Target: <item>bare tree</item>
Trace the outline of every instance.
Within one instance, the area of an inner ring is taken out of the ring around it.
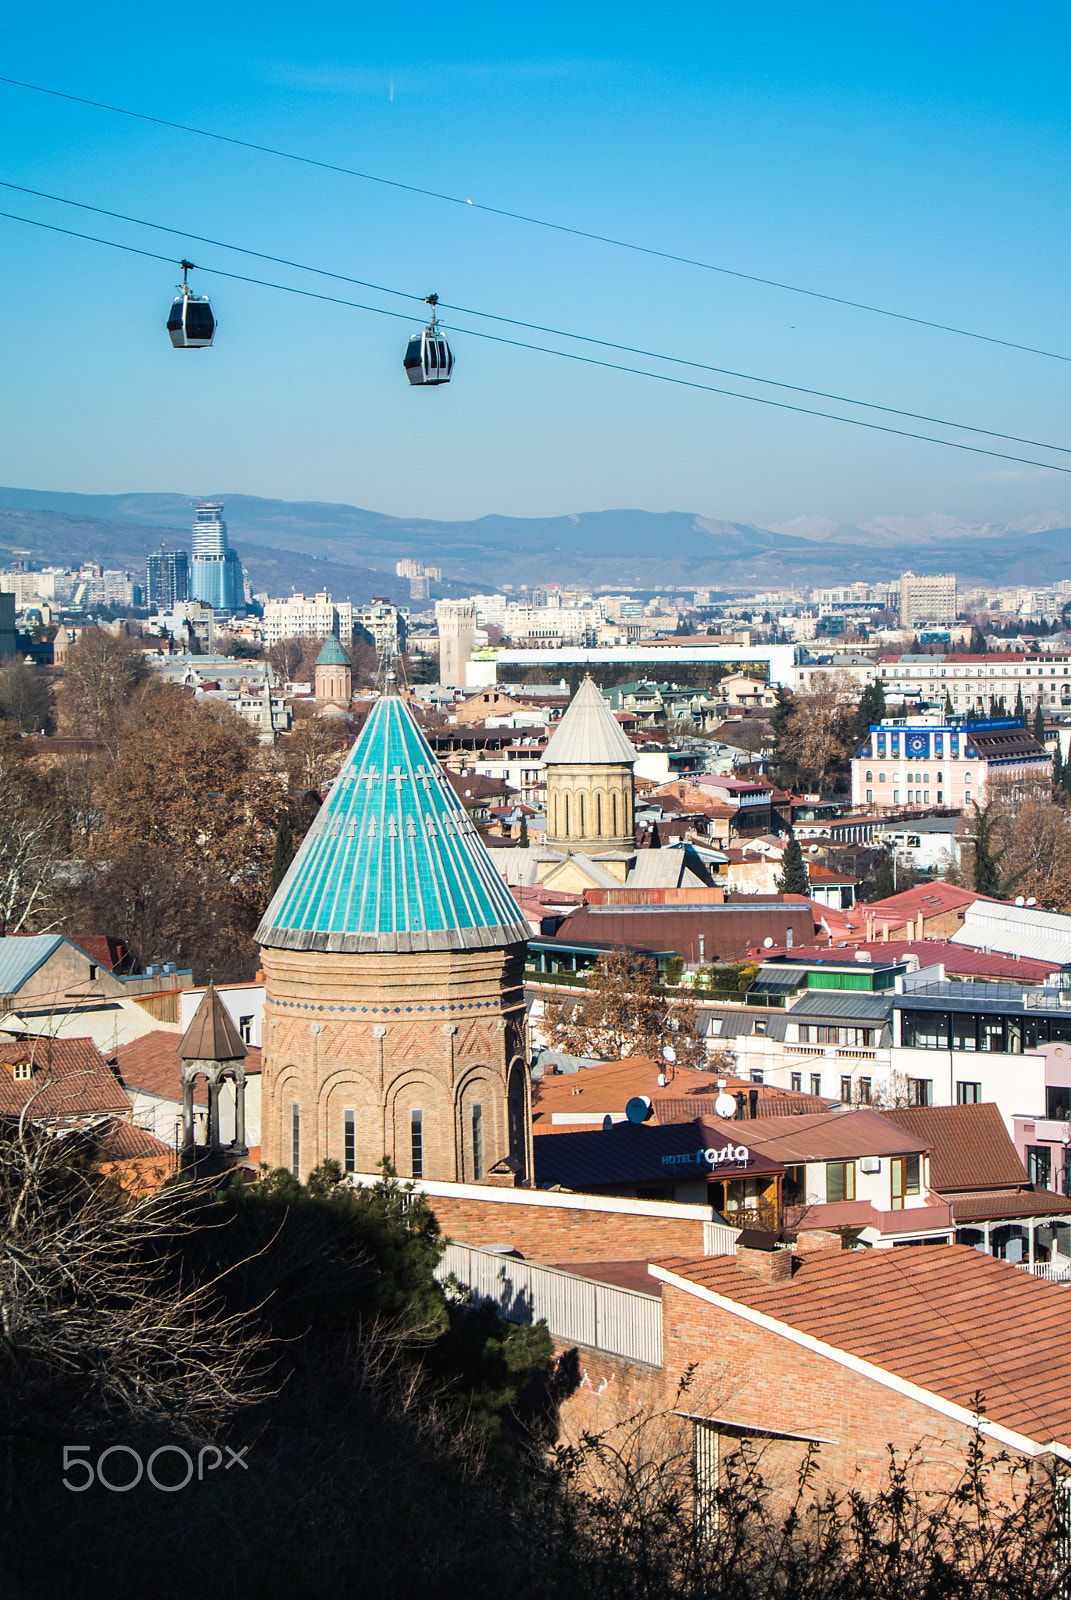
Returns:
[[[57,872],[67,850],[67,830],[63,810],[50,784],[33,770],[24,745],[18,738],[0,731],[0,936],[29,930],[46,931],[54,924],[59,894]]]
[[[173,1260],[176,1242],[204,1222],[189,1186],[172,1187],[132,1200],[101,1179],[78,1146],[74,1130],[44,1129],[32,1120],[32,1101],[0,1143],[0,1427],[6,1435],[95,1432],[103,1425],[165,1423],[171,1433],[210,1437],[239,1408],[261,1397],[251,1375],[266,1342],[245,1318],[220,1312],[212,1287],[184,1281]]]
[[[127,708],[143,686],[151,681],[151,669],[140,646],[125,634],[114,635],[104,629],[86,629],[68,654],[57,696],[60,725],[63,733],[107,740],[113,736]]]
[[[574,1054],[592,1056],[606,1060],[642,1056],[661,1061],[665,1049],[670,1048],[677,1063],[684,1068],[707,1065],[705,1042],[698,1036],[695,1001],[684,995],[671,1001],[659,985],[656,962],[646,957],[638,956],[622,947],[599,957],[587,977],[586,986],[575,1001],[547,1001],[544,1010],[544,1030],[552,1046]]]

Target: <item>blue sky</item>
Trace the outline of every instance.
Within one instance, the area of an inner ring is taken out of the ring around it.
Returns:
[[[215,11],[104,4],[91,14],[66,1],[15,13],[6,26],[5,74],[513,210],[1070,354],[1067,10],[1054,4],[676,6],[385,8],[224,4]],[[400,515],[549,514],[629,505],[780,525],[802,515],[844,521],[935,512],[983,523],[1071,509],[1071,480],[1054,473],[908,442],[451,334],[458,367],[448,390],[410,391],[400,365],[408,324],[203,275],[221,324],[212,352],[172,352],[162,325],[177,276],[172,267],[0,221],[1,482],[72,491],[234,492],[345,501]],[[916,328],[1,86],[2,179],[443,300],[1067,445],[1070,365]],[[0,190],[0,208],[147,248],[316,289],[305,275]]]

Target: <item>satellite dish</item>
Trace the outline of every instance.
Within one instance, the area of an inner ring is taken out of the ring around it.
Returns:
[[[659,1072],[657,1080],[659,1088],[667,1086],[668,1080],[666,1074]]]
[[[634,1096],[626,1104],[626,1117],[630,1123],[641,1124],[650,1117],[652,1109],[651,1101],[646,1096]],[[604,1128],[609,1121],[608,1117],[604,1122]]]
[[[672,1064],[677,1060],[675,1049],[668,1045],[663,1048],[662,1054],[665,1061]]]
[[[1026,902],[1024,896],[1018,896],[1014,902],[1017,907],[1021,907],[1025,906]]]
[[[1036,897],[1029,897],[1026,901],[1026,907],[1032,907],[1037,905],[1037,901]]]
[[[763,947],[767,949],[772,948],[773,944],[773,938],[768,936],[763,940]]]
[[[734,1097],[722,1092],[716,1097],[714,1110],[720,1118],[731,1120],[736,1116],[737,1105]]]

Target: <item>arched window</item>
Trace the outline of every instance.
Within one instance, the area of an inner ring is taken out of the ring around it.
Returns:
[[[600,792],[596,796],[596,835],[601,836],[603,831],[602,824],[602,796]]]
[[[615,837],[618,833],[618,803],[616,791],[612,796],[612,832]]]
[[[873,775],[871,770],[866,770],[865,781],[869,783],[872,782]]]
[[[578,831],[581,838],[585,835],[585,798],[582,792],[578,797]]]
[[[569,799],[568,795],[563,796],[564,816],[564,837],[569,837],[570,832]]]

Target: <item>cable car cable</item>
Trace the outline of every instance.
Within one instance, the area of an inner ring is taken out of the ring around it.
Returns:
[[[463,206],[494,216],[553,231],[786,292],[1049,359],[1071,363],[1071,356],[1007,339],[754,274],[572,226],[350,168],[338,164],[97,101],[47,87],[0,75],[0,83],[261,153],[458,206]]]
[[[1071,455],[1071,447],[1060,445],[927,414],[743,372],[547,326],[439,300],[441,307],[458,313],[604,348],[810,396],[944,427],[959,429],[981,436]],[[0,187],[44,199],[189,240],[210,245],[404,299],[424,302],[424,297],[332,271],[172,227],[0,180]]]
[[[888,435],[932,444],[959,451],[1071,475],[1071,468],[957,441],[948,440],[857,418],[839,416],[767,396],[757,396],[668,374],[648,371],[576,352],[553,349],[482,330],[458,327],[469,337],[531,351],[611,371],[638,376],[671,385],[722,396]],[[403,312],[363,304],[309,290],[259,279],[220,268],[200,264],[198,269],[224,278],[399,320],[411,321],[412,317]],[[174,258],[0,210],[0,218],[10,220],[173,265]]]

